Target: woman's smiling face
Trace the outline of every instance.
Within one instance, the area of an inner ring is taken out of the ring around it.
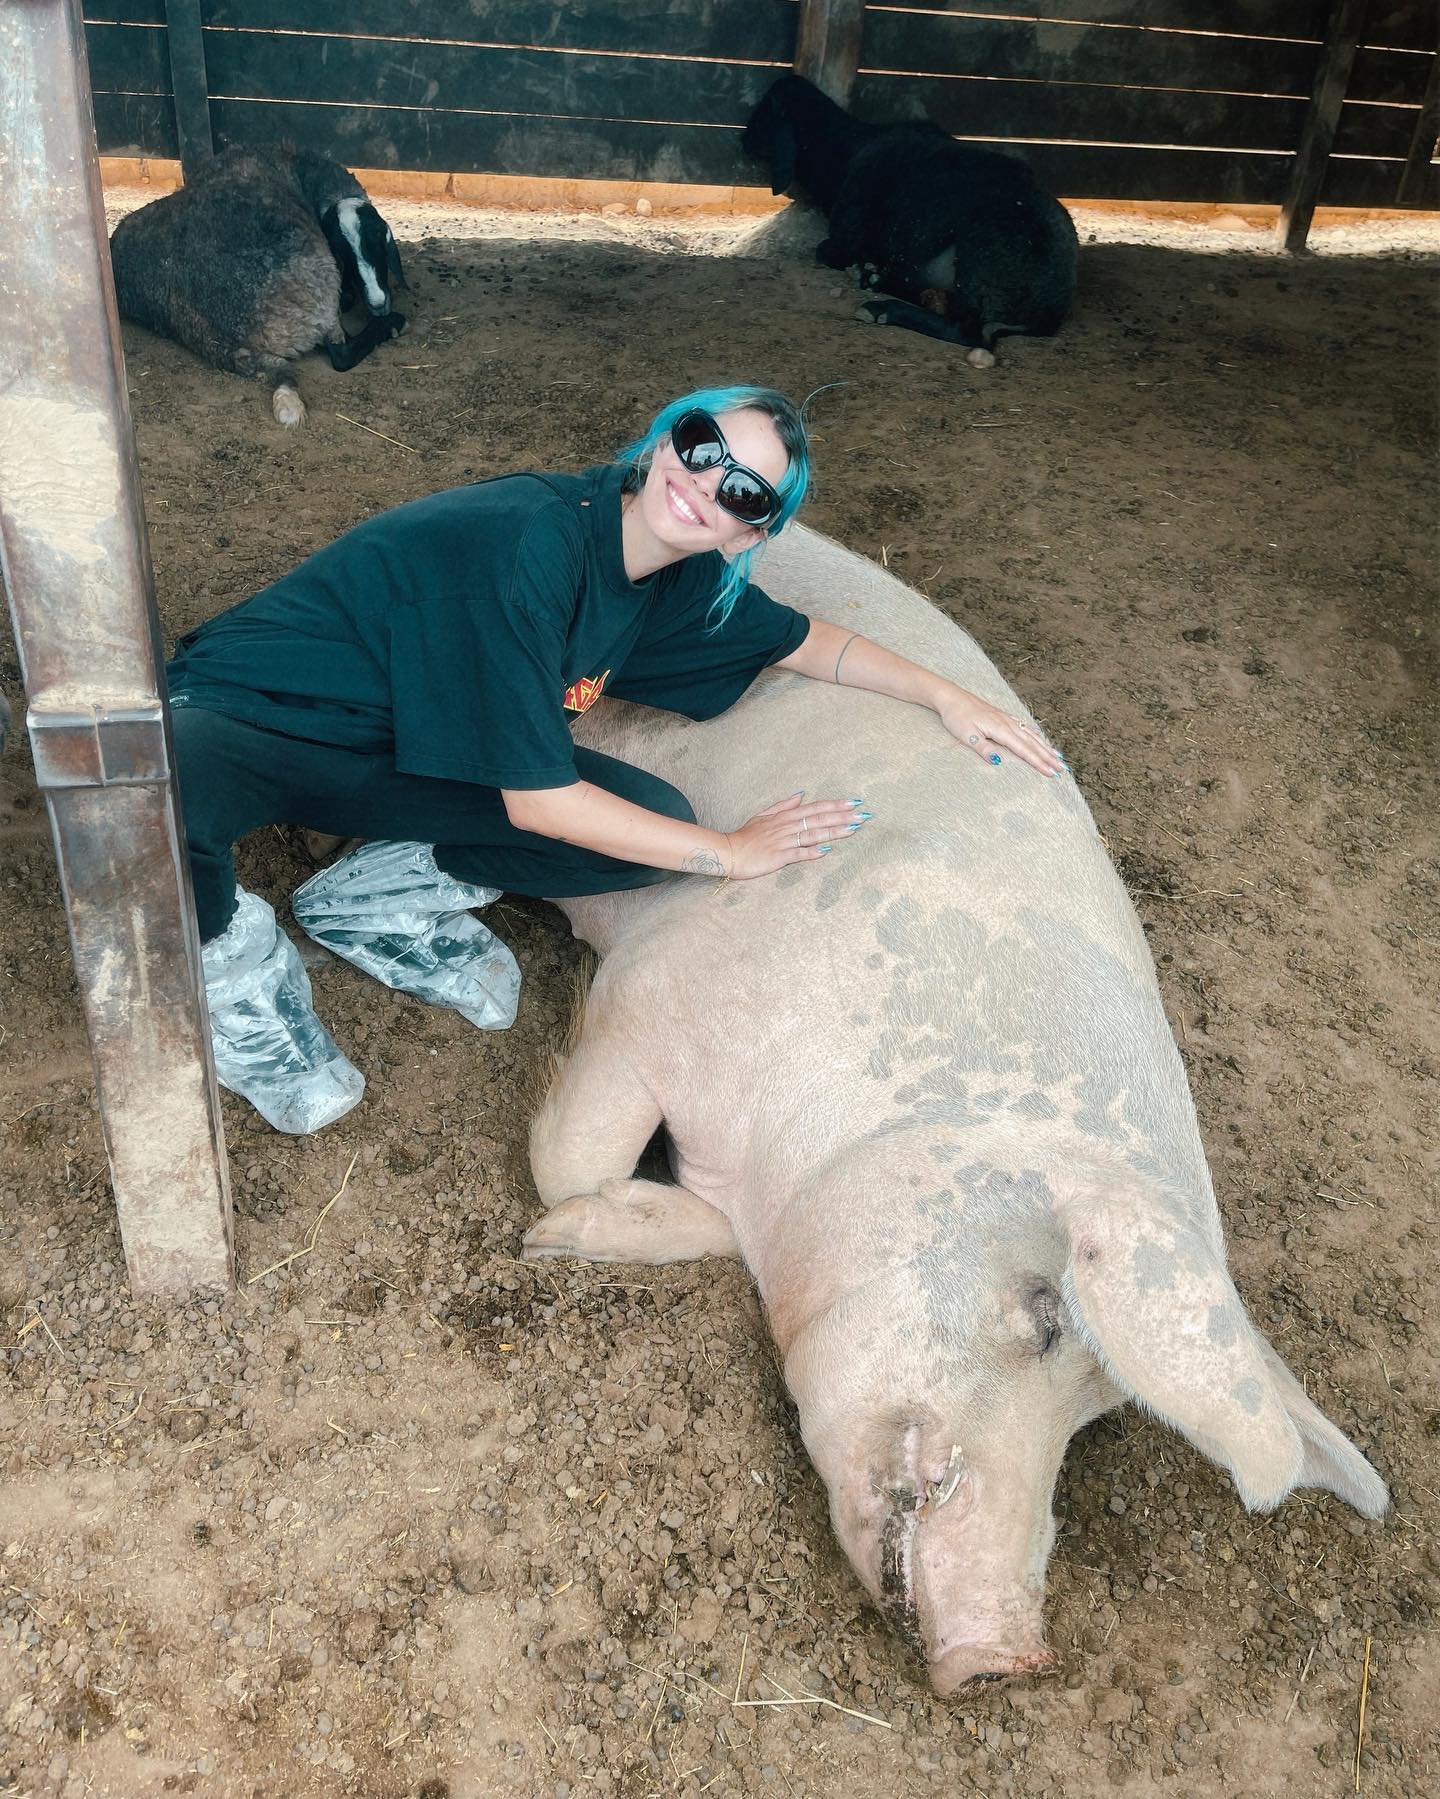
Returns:
[[[636,504],[644,523],[658,543],[677,557],[715,549],[732,556],[758,543],[763,533],[735,517],[717,502],[716,494],[725,470],[720,466],[696,474],[684,467],[667,436],[656,450]],[[732,457],[777,488],[788,469],[788,456],[771,418],[758,410],[740,409],[716,416]]]

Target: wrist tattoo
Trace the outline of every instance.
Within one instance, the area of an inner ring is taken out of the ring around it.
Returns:
[[[854,632],[841,648],[836,659],[834,671],[834,684],[839,685],[840,667],[843,659],[850,646],[860,634]]]
[[[702,847],[690,852],[681,863],[682,872],[720,877],[724,874],[724,868],[718,855],[710,849]]]

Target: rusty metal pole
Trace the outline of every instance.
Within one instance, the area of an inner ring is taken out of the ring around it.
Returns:
[[[231,1282],[233,1271],[230,1195],[182,822],[178,812],[151,576],[109,261],[79,0],[4,0],[0,12],[0,558],[20,650],[37,778],[49,811],[97,1081],[105,1141],[131,1283],[138,1294],[176,1294]]]

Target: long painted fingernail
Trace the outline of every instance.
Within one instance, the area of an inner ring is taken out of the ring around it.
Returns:
[[[869,810],[862,810],[857,814],[858,819],[862,821],[871,819],[874,815]]]
[[[798,790],[789,796],[790,799],[799,799],[804,797],[806,790]]]
[[[854,807],[859,807],[864,805],[863,798],[850,798],[847,803]]]
[[[1002,760],[1001,756],[997,753],[992,753],[989,757],[989,761],[994,765],[999,765]]]
[[[861,828],[862,821],[858,820],[841,827],[847,834],[851,834],[857,831]]]
[[[828,855],[833,848],[833,845],[820,846],[819,853],[822,855]]]

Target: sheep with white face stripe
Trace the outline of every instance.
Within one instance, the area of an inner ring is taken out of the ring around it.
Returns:
[[[269,382],[275,416],[286,427],[303,423],[306,411],[288,366],[293,358],[323,346],[336,370],[352,369],[379,344],[405,329],[405,318],[392,308],[392,288],[406,286],[394,236],[358,181],[341,165],[321,156],[269,147],[263,150],[226,150],[202,167],[185,187],[134,211],[117,224],[110,243],[118,308],[121,316],[178,341],[217,368]],[[347,336],[341,315],[362,302],[371,316],[355,337]]]

